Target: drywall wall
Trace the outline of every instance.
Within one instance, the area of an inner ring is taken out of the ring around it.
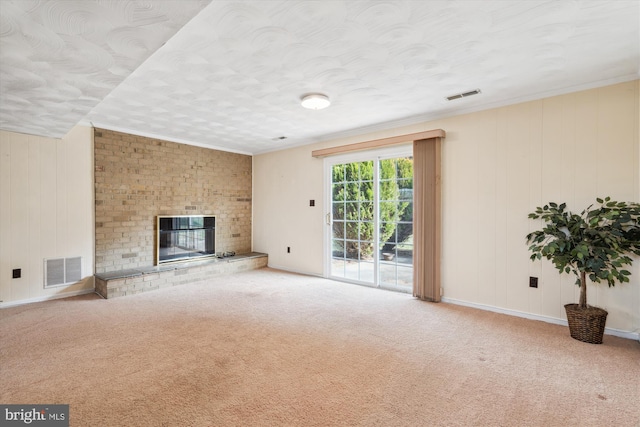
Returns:
[[[62,140],[0,131],[0,294],[1,306],[89,292],[93,290],[94,251],[93,238],[93,159],[92,129],[87,127],[75,127]],[[44,289],[44,259],[81,257],[81,280],[74,283]],[[13,269],[20,269],[21,278],[13,278]]]
[[[355,142],[441,128],[447,133],[442,150],[442,196],[443,212],[442,285],[445,298],[450,301],[552,319],[564,319],[563,304],[577,301],[578,291],[572,276],[559,274],[549,262],[530,262],[524,236],[539,225],[527,219],[527,214],[548,201],[566,202],[571,209],[581,210],[601,196],[630,201],[640,201],[639,81],[625,83],[423,123],[419,125],[332,141],[254,156],[254,250],[270,253],[269,265],[311,274],[323,274],[324,215],[329,211],[324,205],[324,177],[323,160],[311,157],[312,150]],[[589,303],[609,309],[608,328],[637,334],[640,329],[640,260],[635,260],[630,283],[609,289],[605,286],[589,286]],[[528,288],[529,276],[539,277],[539,288]],[[316,199],[316,208],[308,207],[308,199]],[[293,249],[286,254],[287,245]]]

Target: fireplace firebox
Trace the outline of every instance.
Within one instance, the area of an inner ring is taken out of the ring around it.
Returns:
[[[180,261],[193,260],[202,258],[215,256],[215,216],[193,215],[181,215],[177,216],[157,216],[157,264]]]

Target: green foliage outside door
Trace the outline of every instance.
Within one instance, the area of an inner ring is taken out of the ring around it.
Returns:
[[[350,259],[371,259],[375,250],[381,250],[389,240],[400,242],[405,240],[412,233],[410,228],[398,229],[397,225],[399,221],[411,221],[412,215],[413,162],[411,158],[380,160],[379,181],[379,243],[374,243],[375,210],[374,195],[374,161],[356,162],[334,165],[332,169],[333,235],[333,255]]]

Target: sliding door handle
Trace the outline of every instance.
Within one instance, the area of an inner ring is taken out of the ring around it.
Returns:
[[[331,225],[331,213],[327,213],[326,216],[326,223],[327,225]]]

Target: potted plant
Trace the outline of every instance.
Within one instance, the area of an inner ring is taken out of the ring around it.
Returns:
[[[545,226],[540,230],[529,233],[526,237],[533,261],[543,258],[550,260],[561,273],[574,273],[577,277],[576,284],[580,286],[580,295],[579,304],[565,304],[571,337],[581,341],[598,344],[602,342],[607,312],[601,308],[589,306],[587,302],[587,278],[596,283],[606,281],[609,287],[614,286],[616,282],[629,282],[630,272],[623,267],[632,265],[631,254],[640,255],[640,203],[614,202],[608,197],[604,199],[596,198],[598,206],[590,205],[578,215],[566,210],[566,204],[548,203],[527,216],[532,219],[541,219]]]

